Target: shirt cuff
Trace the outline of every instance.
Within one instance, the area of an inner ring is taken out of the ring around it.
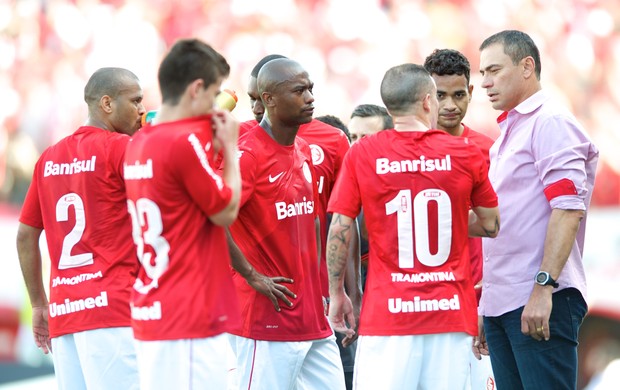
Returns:
[[[586,210],[584,200],[580,197],[575,195],[573,196],[559,196],[552,199],[549,202],[552,209],[571,210]]]

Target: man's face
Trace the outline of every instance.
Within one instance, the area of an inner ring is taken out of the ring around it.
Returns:
[[[313,103],[314,99],[312,92],[314,85],[310,79],[307,72],[303,71],[291,77],[288,81],[284,82],[271,94],[275,104],[273,111],[270,111],[270,115],[275,115],[280,122],[290,125],[300,125],[305,123],[309,123],[312,119],[314,111]]]
[[[347,127],[348,127],[350,134],[352,144],[360,140],[367,135],[370,135],[378,132],[382,130],[384,126],[383,122],[383,118],[379,116],[363,117],[356,116],[351,118]]]
[[[146,111],[142,103],[143,97],[143,92],[137,79],[127,78],[125,85],[119,93],[117,97],[111,100],[112,111],[110,115],[110,122],[113,126],[116,132],[132,135],[141,128],[141,117]]]
[[[257,78],[251,76],[248,84],[247,93],[249,97],[250,101],[251,108],[254,116],[257,122],[260,123],[264,115],[265,109],[260,97],[258,90],[257,83]]]
[[[439,107],[438,114],[437,127],[454,135],[460,135],[460,129],[461,123],[467,111],[468,105],[471,100],[471,93],[473,90],[473,85],[468,85],[465,75],[443,75],[431,74],[437,86],[437,98]]]
[[[523,100],[524,66],[525,59],[521,60],[517,65],[514,65],[510,57],[504,53],[502,44],[497,43],[486,48],[481,51],[480,64],[480,69],[483,79],[481,86],[485,89],[493,108],[497,110],[508,111],[514,108]]]

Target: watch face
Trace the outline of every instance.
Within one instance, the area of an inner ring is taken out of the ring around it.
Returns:
[[[543,284],[547,282],[549,276],[545,273],[541,272],[539,273],[538,273],[536,277],[536,281],[540,284]]]

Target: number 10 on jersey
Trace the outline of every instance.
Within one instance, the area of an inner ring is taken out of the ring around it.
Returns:
[[[436,267],[445,263],[449,257],[452,239],[452,212],[450,196],[444,191],[439,189],[427,189],[419,192],[413,199],[413,206],[411,189],[405,189],[399,191],[395,197],[385,204],[386,215],[397,214],[397,225],[399,256],[399,267],[405,269],[414,269],[414,260],[416,256],[419,262],[427,266]],[[437,251],[434,255],[430,249],[428,204],[435,201],[437,205]]]

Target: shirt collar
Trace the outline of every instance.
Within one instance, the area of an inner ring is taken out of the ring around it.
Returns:
[[[520,114],[523,115],[531,113],[537,109],[546,101],[550,98],[543,90],[539,90],[515,107],[514,110]]]
[[[525,115],[531,113],[537,109],[546,101],[551,97],[543,90],[539,90],[515,107],[511,112],[516,112],[521,115]],[[497,119],[497,122],[500,123],[505,120],[508,116],[509,112],[504,111]]]

